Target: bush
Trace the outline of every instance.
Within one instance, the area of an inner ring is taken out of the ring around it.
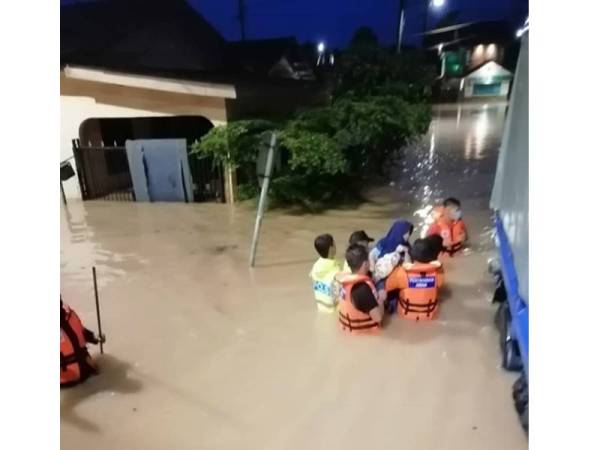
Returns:
[[[225,126],[213,128],[201,141],[193,144],[192,154],[213,155],[215,163],[228,164],[243,171],[245,184],[238,186],[237,195],[240,200],[255,197],[259,192],[256,176],[256,164],[259,148],[266,146],[267,136],[272,132],[277,132],[280,151],[288,157],[282,172],[272,179],[270,193],[272,205],[299,205],[312,210],[358,198],[361,182],[375,174],[382,174],[389,168],[402,146],[426,132],[430,123],[431,113],[428,102],[428,89],[435,76],[435,69],[425,63],[420,54],[405,52],[400,56],[378,46],[366,29],[362,30],[355,40],[352,49],[343,56],[335,74],[337,82],[332,105],[298,113],[290,120],[281,124],[263,120],[248,120],[229,123]]]

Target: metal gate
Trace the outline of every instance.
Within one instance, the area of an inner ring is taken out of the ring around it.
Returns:
[[[97,199],[119,201],[135,201],[135,197],[126,150],[125,146],[81,146],[79,139],[74,139],[72,143],[74,156],[80,188],[83,200]],[[198,158],[194,155],[188,159],[194,187],[194,202],[200,202],[211,201],[224,202],[224,180],[222,167],[213,165],[213,159],[209,157]]]
[[[78,179],[83,200],[99,199],[121,201],[135,201],[135,197],[125,147],[119,146],[81,146],[79,139],[72,140],[74,157],[77,168]]]

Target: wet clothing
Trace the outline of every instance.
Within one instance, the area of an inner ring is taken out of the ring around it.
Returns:
[[[440,235],[443,240],[444,252],[452,255],[462,249],[467,239],[467,231],[465,223],[462,219],[454,220],[449,220],[441,217],[431,224],[427,231],[427,236],[436,235]]]
[[[340,328],[344,331],[353,334],[369,334],[377,332],[380,328],[380,324],[374,320],[369,313],[359,310],[354,304],[354,300],[364,308],[368,301],[364,286],[371,291],[371,295],[375,298],[376,294],[375,287],[368,276],[352,274],[350,275],[344,275],[341,280],[343,298],[340,303],[339,314],[338,312]],[[378,302],[375,302],[376,307]]]
[[[319,258],[314,264],[309,275],[313,282],[313,291],[318,310],[325,312],[331,313],[336,310],[337,302],[337,294],[334,292],[333,283],[335,275],[342,270],[342,265],[340,261],[334,259],[324,258]]]
[[[86,345],[88,342],[93,343],[98,342],[93,333],[84,327],[78,315],[69,307],[61,302],[60,327],[61,346],[60,351],[60,374],[61,388],[73,386],[84,381],[90,376],[97,373],[96,368],[88,352]]]
[[[443,269],[440,261],[434,261],[430,263],[406,263],[396,269],[388,278],[386,282],[386,290],[389,291],[399,290],[398,309],[398,314],[404,318],[415,320],[430,320],[436,318],[439,310],[438,295],[438,290],[443,284]]]
[[[355,308],[364,313],[367,314],[374,308],[378,306],[377,300],[371,288],[367,283],[363,282],[359,282],[354,285],[351,290],[351,301]]]
[[[410,247],[410,245],[404,237],[405,234],[411,234],[414,228],[412,224],[405,220],[397,220],[392,225],[386,236],[377,242],[376,246],[379,251],[377,258],[380,258],[397,250],[398,246]]]

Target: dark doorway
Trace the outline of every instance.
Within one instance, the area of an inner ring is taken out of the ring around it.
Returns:
[[[99,169],[91,175],[84,175],[90,177],[94,177],[98,186],[98,180],[106,179],[125,173],[129,174],[129,170],[126,153],[124,149],[126,140],[147,139],[186,139],[188,146],[200,139],[214,126],[207,118],[200,116],[174,116],[170,117],[112,118],[91,118],[84,121],[81,125],[79,131],[79,152],[82,157],[78,159],[82,165],[86,165],[86,161],[82,160],[89,152],[84,149],[112,148],[103,155],[102,174],[98,173]],[[199,158],[188,153],[188,159],[194,186],[194,202],[208,201],[224,202],[224,180],[222,168],[214,164],[211,157]],[[107,195],[104,188],[99,193],[90,192],[90,186],[95,183],[83,181],[83,187],[87,187],[88,198],[99,198]],[[105,185],[112,186],[112,183],[101,183]],[[87,173],[92,165],[88,163]],[[94,163],[93,168],[100,167]]]

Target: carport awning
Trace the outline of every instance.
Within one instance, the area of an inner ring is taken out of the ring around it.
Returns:
[[[143,75],[131,74],[97,69],[78,67],[66,66],[63,70],[66,77],[68,78],[123,86],[192,95],[233,99],[237,98],[235,86],[227,84],[213,83]]]

